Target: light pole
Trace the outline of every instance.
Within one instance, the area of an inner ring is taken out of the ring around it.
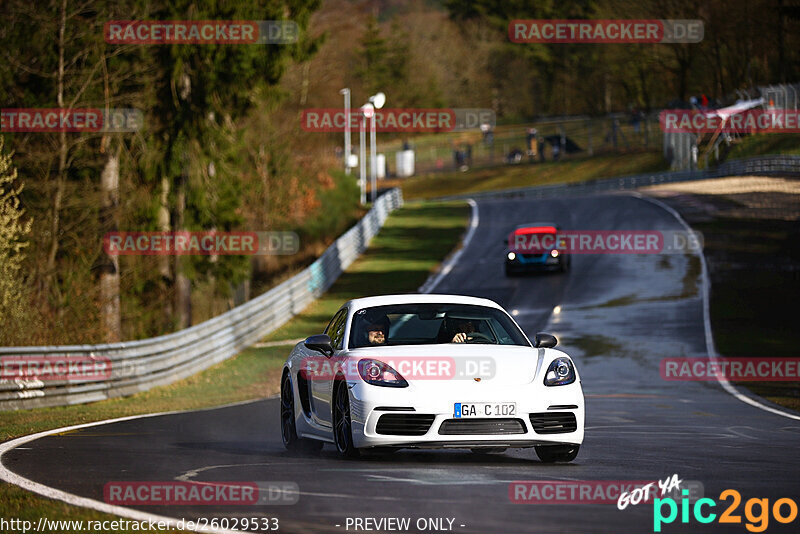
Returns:
[[[374,205],[376,198],[377,163],[376,158],[376,119],[374,111],[370,120],[370,170],[371,192],[371,200]]]
[[[340,89],[340,94],[344,95],[345,124],[344,135],[344,159],[345,171],[348,176],[350,173],[350,161],[351,143],[350,120],[351,120],[350,113],[350,92],[349,88]]]
[[[377,197],[377,165],[376,142],[376,121],[375,114],[374,110],[371,117],[370,130],[370,158],[372,201],[374,203]],[[380,109],[385,105],[385,93],[379,92],[369,98],[369,105],[374,106],[375,110]]]
[[[359,157],[360,173],[361,204],[364,205],[366,201],[366,124],[367,118],[374,116],[374,109],[372,104],[367,103],[360,110],[359,125],[360,153]]]

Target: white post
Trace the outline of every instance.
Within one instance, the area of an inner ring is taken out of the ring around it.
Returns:
[[[370,116],[370,127],[371,159],[371,179],[372,197],[373,205],[377,197],[377,166],[376,143],[376,119],[375,115],[377,111],[383,107],[386,99],[384,93],[379,92],[369,98],[369,103],[364,106],[369,106]]]
[[[346,175],[349,175],[351,170],[349,164],[349,158],[351,150],[350,112],[350,92],[349,88],[344,88],[339,92],[344,95],[345,124],[344,137],[344,162]]]
[[[366,139],[366,118],[362,110],[359,116],[360,120],[359,122],[360,126],[359,130],[360,138],[360,153],[359,157],[360,173],[360,181],[359,179],[361,193],[360,202],[363,206],[366,202],[366,149],[365,145]]]
[[[376,143],[376,122],[375,113],[373,113],[370,122],[370,162],[372,199],[373,205],[377,197],[377,166]]]

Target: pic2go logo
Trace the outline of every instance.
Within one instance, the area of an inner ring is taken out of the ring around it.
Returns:
[[[748,522],[744,527],[750,532],[762,532],[766,530],[769,524],[770,515],[778,522],[784,524],[790,523],[796,519],[798,514],[798,507],[796,502],[788,498],[782,498],[775,501],[770,510],[770,501],[766,498],[751,498],[744,504],[744,515]],[[689,503],[688,491],[683,489],[680,509],[681,515],[681,523],[686,524],[690,522],[690,510],[696,521],[705,524],[713,522],[718,516],[710,510],[718,505],[712,498],[702,498],[696,501],[692,507]],[[653,503],[653,526],[654,532],[661,532],[661,525],[673,523],[677,519],[678,511],[678,505],[673,498],[656,498]],[[734,515],[742,500],[741,495],[737,490],[728,489],[720,493],[719,500],[724,501],[731,497],[732,501],[726,510],[719,516],[718,523],[741,524],[742,520],[741,515]],[[668,511],[665,517],[665,506]]]

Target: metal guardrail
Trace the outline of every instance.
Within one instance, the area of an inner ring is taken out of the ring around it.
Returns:
[[[729,176],[748,175],[783,176],[800,177],[800,156],[788,156],[776,155],[727,161],[712,169],[682,171],[669,171],[590,180],[576,183],[506,189],[498,191],[478,192],[437,198],[436,200],[449,200],[506,198],[515,197],[548,198],[568,196],[577,196],[601,192],[634,189],[641,187],[666,183],[699,180]]]
[[[0,410],[9,410],[77,404],[134,394],[187,377],[235,355],[285,323],[328,289],[343,271],[365,250],[371,238],[377,234],[391,211],[403,205],[402,192],[398,189],[392,189],[379,197],[371,210],[353,227],[341,236],[310,266],[293,277],[250,301],[214,318],[184,330],[158,337],[111,344],[31,347],[0,347],[0,357],[33,358],[68,356],[110,359],[110,376],[103,380],[72,379],[56,381],[0,379]]]

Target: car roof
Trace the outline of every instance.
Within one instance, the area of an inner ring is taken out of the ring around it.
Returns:
[[[504,310],[501,306],[495,302],[489,299],[461,295],[443,294],[396,294],[392,295],[387,295],[375,296],[353,299],[346,303],[353,310],[377,306],[396,304],[437,303],[448,304],[463,304],[485,306]]]

